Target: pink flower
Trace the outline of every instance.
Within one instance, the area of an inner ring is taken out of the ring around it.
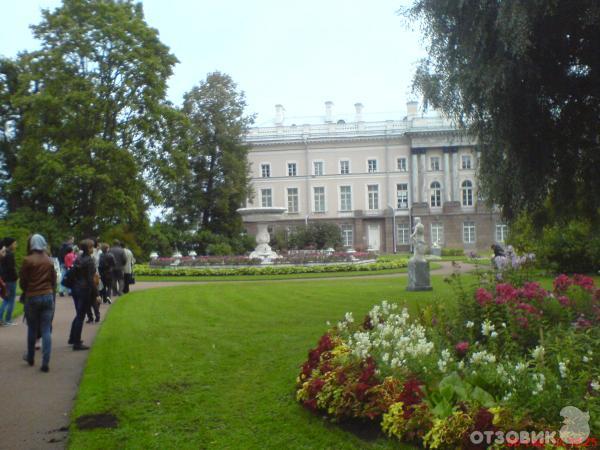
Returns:
[[[501,283],[496,285],[496,293],[498,297],[496,299],[496,303],[501,304],[514,300],[518,294],[518,290],[511,285],[507,283]]]
[[[488,303],[492,301],[493,297],[492,294],[485,289],[483,288],[478,288],[475,295],[476,299],[480,306],[484,306]]]
[[[524,284],[522,291],[522,293],[526,298],[531,300],[534,299],[541,299],[547,296],[547,292],[542,288],[539,283],[535,282],[529,282]]]
[[[455,347],[455,350],[458,356],[462,357],[466,355],[469,349],[469,342],[467,341],[462,341],[458,343],[457,343]]]
[[[594,290],[594,280],[590,277],[579,274],[575,274],[573,278],[573,281],[575,285],[577,285],[590,292]]]
[[[582,329],[583,328],[588,328],[592,326],[592,322],[590,320],[586,319],[582,316],[580,317],[579,317],[575,323],[575,327],[578,328]]]
[[[559,274],[561,275],[557,276],[553,282],[553,286],[555,291],[562,292],[567,290],[568,288],[572,283],[571,279],[566,275],[564,274]]]
[[[569,298],[563,295],[558,297],[558,300],[561,305],[566,307],[570,306],[570,302]]]

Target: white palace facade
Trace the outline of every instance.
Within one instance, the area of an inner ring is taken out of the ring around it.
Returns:
[[[426,117],[418,114],[418,103],[407,103],[407,115],[403,120],[363,121],[362,104],[357,103],[355,115],[348,121],[333,116],[331,102],[326,102],[323,123],[306,125],[284,125],[283,106],[277,104],[275,126],[251,128],[246,139],[251,148],[249,155],[255,196],[246,206],[263,207],[287,207],[287,212],[282,217],[269,223],[271,230],[280,229],[290,230],[297,226],[318,221],[327,221],[339,225],[344,245],[359,250],[370,250],[382,252],[408,251],[414,217],[420,217],[425,226],[427,243],[470,251],[488,248],[493,242],[504,242],[507,227],[501,222],[498,214],[479,200],[476,175],[479,156],[473,141],[442,117]],[[249,233],[256,233],[255,224],[249,222],[245,224]]]

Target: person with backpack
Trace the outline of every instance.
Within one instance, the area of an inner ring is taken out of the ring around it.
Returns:
[[[109,245],[105,243],[100,244],[101,251],[98,268],[99,270],[100,279],[102,283],[102,288],[100,292],[102,302],[110,304],[112,303],[110,295],[110,291],[112,286],[112,276],[115,265],[114,256],[109,251]]]
[[[93,241],[86,239],[80,243],[81,254],[75,261],[72,267],[65,277],[68,283],[73,285],[71,288],[74,302],[76,315],[72,323],[68,344],[73,345],[73,350],[87,350],[90,346],[84,345],[81,338],[84,321],[86,314],[91,305],[91,303],[97,294],[95,284],[96,267],[92,257]]]
[[[34,363],[35,347],[39,333],[42,338],[42,359],[41,372],[48,372],[51,350],[51,342],[52,322],[54,317],[57,276],[53,262],[47,253],[47,244],[42,235],[35,234],[28,240],[28,256],[24,259],[20,272],[20,284],[25,300],[25,316],[28,328],[27,339],[27,352],[24,357],[25,361],[32,367]]]
[[[61,279],[64,278],[67,269],[65,265],[65,257],[69,251],[73,248],[74,244],[74,237],[70,236],[61,246],[57,256],[61,271],[60,276]],[[58,289],[59,294],[62,298],[65,294],[65,293],[70,294],[69,290],[61,284],[59,284]]]

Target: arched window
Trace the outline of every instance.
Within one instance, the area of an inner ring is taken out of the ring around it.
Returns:
[[[473,204],[473,190],[472,183],[470,180],[466,180],[464,181],[463,181],[461,186],[462,190],[462,205],[465,206],[472,206]]]
[[[432,182],[430,186],[431,192],[431,207],[441,207],[441,186],[439,182],[435,181],[433,182]]]

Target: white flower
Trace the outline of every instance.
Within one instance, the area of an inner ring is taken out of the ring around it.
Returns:
[[[545,350],[543,346],[537,346],[532,352],[532,357],[537,360],[542,359],[545,353]]]
[[[331,325],[330,321],[326,321],[326,326],[328,327],[332,326]]]
[[[537,374],[537,373],[532,376],[533,380],[536,384],[532,392],[533,395],[536,395],[542,391],[544,386],[545,380],[545,378],[543,374]]]
[[[486,336],[491,335],[489,334],[495,330],[495,329],[494,325],[488,320],[487,319],[482,323],[481,327],[481,331],[484,336]]]
[[[490,335],[491,338],[496,338],[498,335],[499,334],[495,331],[492,331]]]
[[[347,312],[345,315],[345,321],[349,324],[354,322],[354,320],[352,312]]]
[[[465,361],[460,361],[458,364],[458,368],[459,370],[463,370],[465,365],[464,362]]]
[[[559,367],[559,371],[562,378],[566,378],[568,371],[567,366],[568,360],[565,362],[559,362],[558,367]]]
[[[600,382],[597,380],[593,380],[590,384],[590,385],[594,391],[600,391]]]
[[[516,364],[515,369],[518,373],[519,372],[523,371],[527,369],[527,365],[524,363],[520,362]]]
[[[474,326],[474,322],[470,321],[467,321],[465,325],[467,329],[468,328],[472,328]]]
[[[589,359],[588,357],[584,355],[582,358],[583,362],[587,363],[588,361],[589,363]]]
[[[505,322],[501,322],[503,323],[501,324],[503,328],[506,328],[507,326]]]
[[[382,359],[384,362],[388,362],[390,358],[390,357],[389,353],[385,353],[384,355],[383,353]]]
[[[495,363],[496,361],[496,357],[492,354],[491,354],[484,350],[482,350],[482,351],[474,353],[473,354],[470,359],[471,364]]]

